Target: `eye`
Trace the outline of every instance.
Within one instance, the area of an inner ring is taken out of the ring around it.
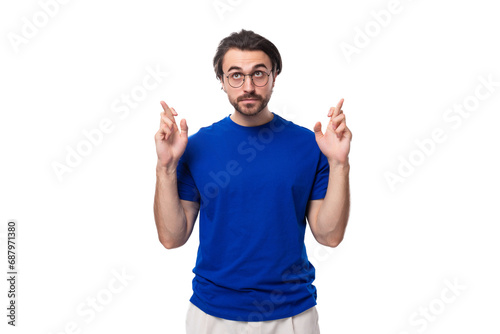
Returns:
[[[265,74],[261,71],[255,71],[253,75],[258,78],[263,76]]]
[[[237,73],[239,72],[235,73],[234,73],[230,75],[232,77],[230,78],[237,79],[241,79],[241,73]]]

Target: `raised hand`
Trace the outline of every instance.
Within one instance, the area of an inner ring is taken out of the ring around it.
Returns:
[[[160,101],[164,111],[160,113],[161,119],[160,124],[160,128],[155,135],[156,150],[158,157],[158,167],[165,167],[169,173],[173,173],[176,171],[177,163],[184,152],[188,141],[188,128],[186,120],[182,119],[180,123],[180,130],[178,127],[174,118],[174,116],[178,115],[174,108],[170,108],[164,101]]]
[[[330,166],[343,165],[348,164],[348,156],[350,149],[350,142],[352,138],[352,134],[346,125],[345,115],[343,114],[342,107],[344,99],[341,99],[335,108],[330,108],[327,116],[331,118],[323,135],[321,128],[321,122],[317,122],[314,127],[314,130],[317,143],[321,151],[328,159]]]

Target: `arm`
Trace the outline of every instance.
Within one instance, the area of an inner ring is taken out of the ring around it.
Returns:
[[[331,108],[328,114],[330,121],[324,134],[321,132],[321,123],[317,122],[314,127],[315,134],[317,143],[322,153],[327,157],[329,165],[329,180],[326,194],[324,199],[320,200],[313,200],[309,202],[307,213],[307,218],[312,232],[317,241],[325,246],[336,247],[342,241],[348,221],[350,205],[349,172],[350,168],[348,157],[352,135],[351,131],[346,126],[345,116],[341,109],[344,101],[342,98],[335,108]]]
[[[155,135],[156,148],[158,159],[156,170],[156,187],[154,201],[154,216],[160,242],[168,249],[179,247],[186,243],[190,236],[199,210],[199,204],[195,202],[180,200],[177,187],[177,175],[176,171],[178,162],[186,148],[188,139],[187,130],[187,124],[185,119],[181,120],[180,129],[177,126],[174,117],[178,115],[173,108],[169,108],[165,102],[161,101],[162,106],[164,110],[161,114],[160,128]]]
[[[180,200],[178,194],[176,173],[169,173],[165,167],[157,165],[156,172],[156,188],[154,202],[154,214],[159,240],[165,248],[170,249],[179,247],[185,244],[191,235],[199,210],[199,203],[190,201]]]
[[[314,200],[310,201],[308,205],[307,215],[307,219],[314,237],[320,244],[331,247],[335,247],[339,245],[343,238],[347,225],[349,216],[350,206],[349,171],[350,168],[348,164],[343,166],[330,167],[329,178],[327,192],[324,199]]]

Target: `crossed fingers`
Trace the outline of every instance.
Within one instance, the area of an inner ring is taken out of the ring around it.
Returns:
[[[160,125],[160,129],[164,134],[165,132],[165,137],[167,138],[169,137],[171,133],[175,132],[177,129],[176,120],[175,122],[174,116],[178,115],[174,108],[170,108],[164,101],[160,102],[164,110],[164,111],[160,113],[161,118]]]
[[[328,117],[330,117],[330,121],[327,128],[328,128],[332,131],[338,136],[336,137],[341,137],[343,133],[346,128],[346,121],[345,114],[343,114],[342,107],[344,101],[343,97],[338,103],[336,107],[331,107],[328,113]]]

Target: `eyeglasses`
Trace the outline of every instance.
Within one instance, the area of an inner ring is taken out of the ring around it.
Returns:
[[[256,71],[251,74],[245,74],[238,72],[231,73],[225,76],[228,80],[229,85],[234,88],[240,88],[244,83],[246,76],[250,76],[253,84],[258,87],[263,87],[268,83],[269,77],[271,72],[267,73],[263,71]]]

